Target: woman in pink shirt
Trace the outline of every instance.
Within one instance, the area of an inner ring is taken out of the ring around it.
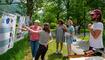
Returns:
[[[29,27],[25,26],[26,29],[29,30],[30,43],[31,44],[32,54],[33,60],[34,60],[35,57],[38,49],[39,47],[39,33],[42,29],[39,25],[40,21],[39,20],[35,20],[34,23],[34,24]],[[30,31],[33,30],[37,32],[32,33],[34,32]],[[30,29],[31,29],[31,30],[30,30]]]

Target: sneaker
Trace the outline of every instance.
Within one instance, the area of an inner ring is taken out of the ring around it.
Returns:
[[[58,50],[57,52],[56,50],[56,54],[59,54]]]
[[[34,56],[32,59],[33,60],[35,60]]]
[[[70,56],[68,55],[64,55],[65,58],[68,58]]]
[[[57,53],[61,54],[64,52],[60,51]]]

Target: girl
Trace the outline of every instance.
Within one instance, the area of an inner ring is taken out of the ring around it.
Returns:
[[[66,40],[68,53],[67,58],[71,53],[71,43],[73,42],[74,38],[74,32],[75,32],[72,20],[69,19],[67,22],[68,28],[67,29],[67,33],[65,34],[66,36]]]
[[[66,27],[61,19],[58,21],[58,25],[56,29],[56,34],[55,32],[56,36],[56,54],[61,53],[63,47],[63,43],[65,40],[64,36],[66,29]],[[60,50],[57,49],[60,47],[60,49]],[[59,43],[60,45],[59,47]]]

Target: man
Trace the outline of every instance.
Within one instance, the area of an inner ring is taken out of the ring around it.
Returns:
[[[97,9],[96,9],[94,10],[93,10],[90,12],[91,18],[93,22],[93,24],[88,24],[88,28],[90,33],[89,45],[90,43],[89,51],[86,52],[87,55],[103,55],[100,53],[96,51],[99,50],[103,51],[104,50],[103,41],[103,36],[102,38],[103,34],[103,28],[102,17],[101,10]]]

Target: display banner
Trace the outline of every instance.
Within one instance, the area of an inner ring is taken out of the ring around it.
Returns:
[[[13,47],[13,45],[15,37],[15,32],[16,20],[16,16],[11,14],[7,14],[9,15],[3,15],[0,22],[0,54],[3,54],[4,53],[9,49]]]
[[[25,23],[25,17],[23,16],[19,16],[19,17],[17,21],[17,25],[16,34],[16,41],[21,40],[23,37],[24,39],[24,32],[22,31],[22,27]]]
[[[1,54],[5,53],[8,49],[9,45],[10,33],[10,20],[9,16],[4,15],[6,16],[3,15],[1,20],[0,23],[0,54]]]
[[[16,26],[16,22],[17,16],[15,15],[9,15],[10,21],[10,37],[9,44],[9,48],[12,48],[13,46],[13,44],[16,39],[16,37],[14,36],[16,36],[15,32]]]

